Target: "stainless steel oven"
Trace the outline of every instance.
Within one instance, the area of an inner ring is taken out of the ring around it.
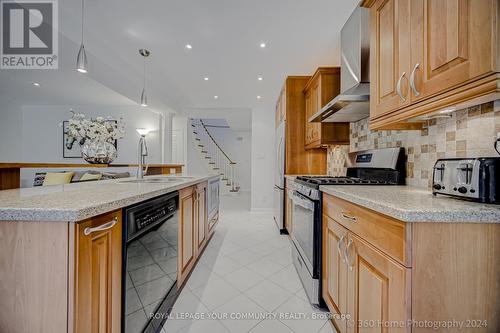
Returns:
[[[321,202],[320,198],[311,198],[301,194],[292,184],[292,189],[289,190],[289,196],[292,202],[292,227],[291,238],[293,243],[292,254],[294,265],[299,275],[305,290],[312,304],[321,305],[320,274],[321,267],[320,263],[321,257]]]

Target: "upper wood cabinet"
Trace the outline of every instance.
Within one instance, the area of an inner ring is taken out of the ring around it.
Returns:
[[[498,24],[500,3],[496,0],[365,0],[362,5],[370,8],[371,29],[370,62],[371,90],[370,114],[372,128],[397,128],[399,123],[403,129],[405,122],[409,119],[452,106],[463,107],[497,99],[500,97],[500,56],[499,47],[500,25]]]
[[[305,145],[306,149],[319,148],[334,144],[349,144],[349,123],[333,123],[309,122],[308,119],[320,110],[337,95],[340,93],[340,68],[336,67],[323,67],[317,69],[316,73],[311,77],[303,92],[305,97]]]
[[[117,333],[121,332],[121,296],[122,290],[121,286],[122,276],[122,233],[121,210],[96,217],[75,225],[75,274],[74,315],[74,332],[86,332]]]
[[[306,130],[306,105],[304,89],[310,78],[309,76],[292,76],[287,78],[278,100],[276,110],[276,128],[285,120],[285,174],[326,174],[326,167],[327,157],[325,149],[310,149],[306,150],[305,146]]]

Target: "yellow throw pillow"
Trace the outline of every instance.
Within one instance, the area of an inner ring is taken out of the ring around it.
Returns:
[[[81,182],[84,181],[97,181],[101,179],[102,178],[102,174],[97,174],[85,173],[80,179],[79,181]]]
[[[74,172],[66,172],[62,173],[52,172],[47,172],[43,183],[43,186],[52,185],[57,185],[66,184],[70,183],[72,178],[74,174]]]

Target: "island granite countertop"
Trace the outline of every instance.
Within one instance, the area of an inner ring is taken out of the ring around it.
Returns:
[[[136,183],[132,182],[135,178],[78,183],[40,187],[15,189],[0,191],[0,223],[7,221],[40,221],[63,222],[75,222],[79,221],[138,203],[152,198],[194,185],[218,176],[191,176],[178,175],[174,176],[150,176],[144,178],[171,178],[176,180],[166,183]]]
[[[359,185],[353,186],[345,185],[336,185],[334,186],[320,186],[320,190],[323,192],[405,222],[443,222],[486,223],[500,223],[500,205],[485,204],[461,200],[445,196],[433,196],[430,190],[406,186],[365,186]]]

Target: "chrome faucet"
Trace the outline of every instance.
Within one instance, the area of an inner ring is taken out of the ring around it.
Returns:
[[[138,149],[138,163],[137,178],[139,179],[143,179],[144,175],[146,174],[148,169],[148,165],[146,163],[146,158],[148,155],[148,150],[146,142],[146,134],[148,133],[140,132],[139,132],[139,128],[138,131],[140,135],[142,135],[140,137]],[[144,169],[144,165],[146,166]]]

